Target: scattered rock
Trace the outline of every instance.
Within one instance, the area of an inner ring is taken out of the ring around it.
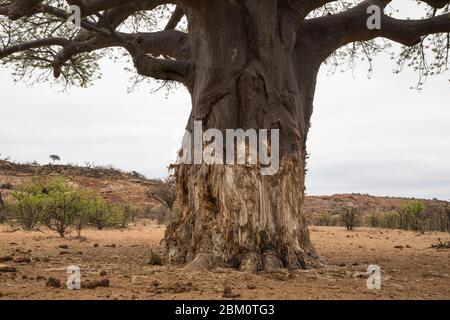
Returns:
[[[92,246],[95,247],[99,247],[99,245],[100,244],[96,243]]]
[[[58,248],[63,249],[69,249],[68,245],[64,244],[60,245],[59,244]]]
[[[223,297],[226,298],[236,298],[240,297],[240,294],[236,292],[232,292],[228,294],[225,294],[224,292]]]
[[[284,273],[273,273],[272,276],[273,279],[279,281],[288,281],[289,279],[289,275]]]
[[[357,273],[353,273],[352,277],[355,278],[367,278],[372,274],[365,272],[355,272]]]
[[[251,290],[257,289],[255,288],[257,287],[253,284],[247,284],[247,288]]]
[[[18,270],[14,267],[5,265],[0,265],[0,273],[13,273],[17,271]]]
[[[100,276],[106,276],[107,274],[107,272],[103,270],[100,272]]]
[[[4,256],[0,257],[0,262],[5,262],[12,261],[13,259],[13,257],[11,256]]]
[[[65,255],[70,254],[70,252],[68,251],[63,250],[65,251],[60,251],[59,254],[61,255]]]
[[[46,282],[46,286],[49,287],[56,288],[60,288],[61,286],[61,282],[60,280],[53,277],[50,277]]]
[[[152,286],[157,287],[160,285],[159,281],[155,279],[155,281],[154,279],[151,283]]]
[[[31,263],[31,258],[29,257],[18,257],[14,259],[14,262],[17,263]]]
[[[115,248],[116,246],[116,244],[108,244],[103,247],[106,247]]]
[[[88,280],[82,284],[82,287],[88,289],[94,289],[98,287],[109,287],[110,283],[110,280],[108,279],[100,279],[102,280],[98,280],[90,281]]]
[[[223,290],[223,294],[226,295],[227,295],[231,294],[233,290],[231,286],[225,286]]]
[[[402,250],[405,248],[401,245],[397,245],[393,247],[396,249],[398,249]]]
[[[39,274],[36,278],[37,281],[44,280],[46,279],[44,276],[40,275]]]

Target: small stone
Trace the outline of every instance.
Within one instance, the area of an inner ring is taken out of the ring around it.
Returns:
[[[257,287],[253,284],[247,284],[247,288],[251,290],[257,289],[255,288]]]
[[[53,277],[50,277],[46,282],[46,286],[49,287],[56,288],[60,288],[61,286],[61,282],[60,280]]]
[[[4,256],[0,257],[0,262],[5,262],[12,261],[13,259],[13,257],[11,256]]]
[[[231,294],[232,292],[232,287],[230,286],[225,286],[223,290],[223,294],[226,295]]]
[[[100,272],[100,276],[106,276],[107,274],[107,272],[103,270]]]
[[[14,259],[14,262],[17,263],[31,263],[31,258],[27,257],[18,257]]]
[[[18,270],[14,267],[5,265],[0,265],[0,273],[13,273],[17,271]]]
[[[159,281],[155,279],[155,281],[154,279],[151,283],[152,286],[157,287],[160,285]]]
[[[59,244],[58,248],[63,249],[69,249],[68,245],[64,244],[60,245]]]
[[[96,243],[92,246],[95,247],[99,247],[99,245],[100,244]]]
[[[109,287],[110,283],[109,279],[103,279],[101,280],[89,281],[89,280],[83,284],[83,288],[92,289],[94,289],[98,287]]]
[[[240,297],[240,294],[238,293],[233,292],[229,294],[223,294],[223,297],[226,298],[236,298]]]

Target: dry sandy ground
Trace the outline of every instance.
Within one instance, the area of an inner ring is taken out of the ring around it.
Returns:
[[[222,299],[224,288],[230,286],[233,294],[240,294],[239,299],[450,299],[450,249],[431,249],[438,238],[449,241],[450,235],[441,233],[423,234],[396,230],[360,229],[350,232],[338,227],[311,227],[311,235],[316,248],[327,264],[327,268],[307,271],[249,274],[224,269],[194,273],[186,273],[172,266],[153,266],[148,264],[152,249],[160,253],[162,249],[160,243],[165,228],[151,224],[146,226],[135,226],[126,231],[110,230],[101,231],[89,230],[84,231],[87,240],[69,239],[60,239],[51,231],[22,232],[8,232],[9,227],[0,226],[0,256],[9,256],[13,258],[30,257],[32,261],[20,263],[12,261],[0,262],[0,267],[10,266],[16,268],[17,272],[0,272],[0,299]],[[93,289],[69,290],[65,287],[66,269],[70,265],[78,265],[81,269],[81,283],[105,278],[110,280],[110,286]],[[382,269],[382,290],[368,290],[365,277],[356,276],[358,272],[365,272],[369,264],[378,264]],[[63,285],[60,289],[47,287],[46,282],[49,277],[60,279]],[[59,245],[67,245],[69,249],[60,249]],[[101,271],[106,271],[106,275],[100,276]]]

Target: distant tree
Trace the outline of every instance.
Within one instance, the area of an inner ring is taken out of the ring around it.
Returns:
[[[60,157],[57,155],[50,155],[49,157],[52,161],[54,165],[56,161],[61,161]]]
[[[341,216],[342,221],[347,230],[351,231],[352,230],[358,225],[359,221],[360,212],[359,208],[358,208],[354,206],[347,206],[349,207],[344,207]]]

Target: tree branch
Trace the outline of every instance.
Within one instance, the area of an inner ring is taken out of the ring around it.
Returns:
[[[181,6],[177,5],[172,15],[165,28],[165,30],[172,30],[176,28],[179,22],[180,22],[184,15],[184,11]]]
[[[23,51],[42,47],[55,46],[59,46],[66,47],[70,45],[71,41],[64,38],[48,38],[46,39],[41,39],[10,46],[0,50],[0,59],[4,58],[16,53]]]
[[[381,29],[371,29],[367,28],[367,21],[370,16],[367,12],[367,8],[372,5],[379,5],[383,10],[390,0],[367,0],[357,6],[342,13],[334,15],[305,20],[301,24],[299,28],[299,41],[308,42],[314,49],[317,55],[320,55],[322,59],[325,59],[331,54],[339,48],[347,44],[358,41],[366,41],[379,37],[383,37],[407,46],[412,46],[420,42],[422,37],[432,34],[450,32],[450,14],[443,15],[421,20],[404,20],[392,18],[382,13],[381,18]]]

